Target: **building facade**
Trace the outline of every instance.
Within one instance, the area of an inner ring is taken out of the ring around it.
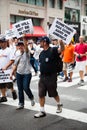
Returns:
[[[64,9],[65,9],[64,12],[64,22],[68,24],[74,28],[75,28],[78,34],[80,35],[81,29],[80,31],[81,27],[80,21],[81,11],[81,0],[68,0],[65,2]]]
[[[87,0],[83,0],[82,3],[82,7],[81,11],[82,9],[81,20],[81,35],[85,36],[86,40],[87,40]],[[83,5],[83,3],[84,3],[84,4]]]
[[[47,33],[48,30],[50,26],[55,18],[59,18],[59,19],[63,20],[64,16],[63,5],[63,1],[61,0],[0,0],[0,32],[3,33],[5,32],[5,30],[9,29],[12,25],[13,24],[19,21],[31,18],[33,22],[34,27],[35,26],[39,26],[43,27],[45,32]]]
[[[86,17],[87,20],[87,0],[0,0],[0,33],[4,33],[5,31],[6,30],[11,28],[12,24],[16,23],[16,22],[31,18],[33,22],[33,25],[36,26],[42,27],[44,29],[45,33],[47,33],[49,29],[52,24],[54,19],[57,18],[61,19],[63,21],[73,27],[78,31],[79,35],[87,35],[87,31],[86,26],[87,28],[87,23],[83,23],[85,22],[81,19],[85,17]]]

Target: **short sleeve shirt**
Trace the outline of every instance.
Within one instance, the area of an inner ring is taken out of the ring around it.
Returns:
[[[5,67],[7,63],[8,64],[10,60],[14,60],[15,58],[14,53],[11,52],[10,48],[7,47],[6,49],[0,49],[0,69],[4,67],[4,65]],[[7,69],[10,69],[11,65],[10,67]]]
[[[28,53],[24,52],[23,54],[18,56],[15,60],[14,65],[18,66],[17,67],[17,73],[22,74],[27,74],[31,73],[31,69],[30,60],[30,53]],[[19,63],[18,64],[18,62],[19,62]]]
[[[85,54],[87,51],[87,44],[83,43],[84,44],[78,43],[75,47],[75,52],[79,54]],[[76,61],[84,61],[86,60],[86,56],[84,56],[79,60],[78,57],[76,57]]]
[[[56,73],[56,66],[55,61],[55,57],[58,53],[57,47],[51,47],[53,48],[49,47],[47,50],[43,50],[40,54],[39,58],[40,66],[40,70],[41,74],[49,74],[47,75],[51,74]],[[50,50],[51,48],[52,50],[53,51]]]

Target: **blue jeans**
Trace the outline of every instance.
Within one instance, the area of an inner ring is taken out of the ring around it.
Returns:
[[[35,62],[35,58],[33,57],[34,58],[30,58],[30,62],[35,72],[36,74],[38,70],[37,69]]]
[[[39,60],[35,59],[35,65],[38,72],[39,69]]]
[[[18,92],[19,98],[19,103],[20,105],[24,105],[24,90],[26,94],[31,101],[34,97],[30,88],[30,83],[32,76],[30,72],[30,74],[26,74],[22,75],[18,73],[16,73],[17,79]]]

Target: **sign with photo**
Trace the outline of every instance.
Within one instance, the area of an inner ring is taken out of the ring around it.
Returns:
[[[31,34],[33,34],[33,27],[32,20],[30,19],[26,20],[24,20],[16,23],[14,24],[13,25],[13,29],[16,33],[17,38],[19,38],[23,36],[23,34],[28,34],[26,33]]]
[[[68,8],[66,6],[65,11],[64,21],[68,21],[75,22],[80,22],[80,10]]]
[[[59,19],[55,19],[51,27],[50,26],[49,34],[55,38],[55,39],[59,39],[63,40],[64,43],[69,44],[72,38],[76,31],[76,30],[71,27],[68,25],[64,23],[60,20]]]
[[[10,77],[11,69],[7,70],[4,71],[4,73],[1,69],[0,72],[0,83],[8,83],[13,81],[10,79]]]

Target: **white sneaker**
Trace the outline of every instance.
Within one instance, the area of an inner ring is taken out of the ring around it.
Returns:
[[[33,116],[35,117],[33,118],[39,118],[47,116],[46,115],[46,113],[41,111],[39,112]]]
[[[63,104],[58,104],[57,107],[56,113],[61,113],[62,111]]]
[[[18,110],[24,109],[24,105],[20,105],[15,109]]]
[[[79,85],[84,86],[85,85],[84,80],[80,80],[78,84]]]

